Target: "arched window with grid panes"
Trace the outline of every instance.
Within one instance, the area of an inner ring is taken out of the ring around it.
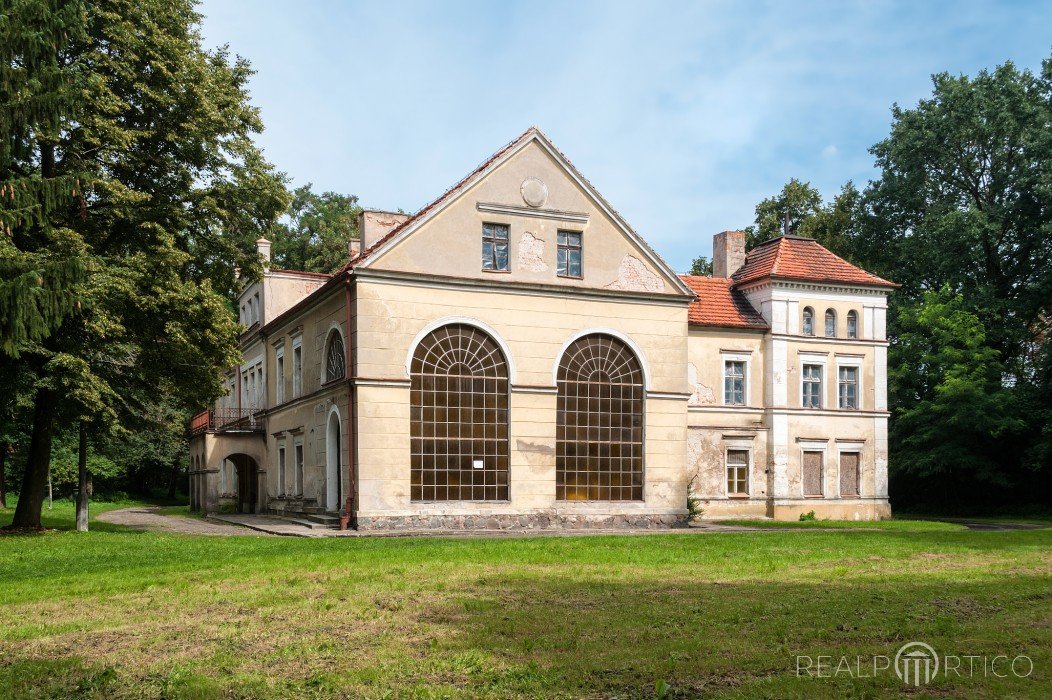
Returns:
[[[560,361],[557,379],[557,452],[556,491],[558,500],[626,501],[643,499],[644,385],[642,368],[638,358],[624,342],[614,336],[598,333],[578,338],[565,351]]]
[[[451,324],[437,329],[426,336],[415,349],[411,365],[411,501],[439,501],[462,500],[480,501],[509,500],[509,386],[507,361],[496,342],[481,330],[465,324]]]
[[[326,358],[324,382],[331,382],[346,376],[346,359],[345,348],[342,336],[338,330],[334,328],[330,331],[326,346]]]

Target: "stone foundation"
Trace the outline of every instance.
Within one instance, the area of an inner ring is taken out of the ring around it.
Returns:
[[[548,513],[517,514],[427,515],[387,516],[358,516],[357,529],[361,531],[496,530],[579,530],[656,529],[683,528],[687,526],[686,515],[658,515],[636,514],[600,515]]]

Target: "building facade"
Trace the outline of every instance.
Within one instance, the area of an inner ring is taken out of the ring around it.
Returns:
[[[848,264],[810,239],[782,236],[746,252],[743,232],[716,235],[713,277],[677,276],[539,130],[531,128],[414,216],[365,210],[345,268],[331,276],[269,268],[269,242],[256,243],[267,267],[261,282],[246,284],[239,298],[244,363],[228,372],[229,393],[191,423],[191,501],[196,511],[266,512],[358,529],[413,529],[665,526],[685,523],[690,494],[708,517],[794,518],[813,510],[818,517],[869,519],[888,517],[885,301],[894,285]]]

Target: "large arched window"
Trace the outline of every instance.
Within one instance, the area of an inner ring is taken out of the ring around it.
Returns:
[[[591,334],[574,341],[566,350],[560,361],[557,380],[557,498],[561,500],[594,500],[598,501],[643,500],[643,455],[644,387],[642,368],[637,357],[623,341],[605,334]]]
[[[411,365],[411,500],[418,501],[475,500],[507,500],[509,461],[508,369],[506,360],[497,344],[485,333],[469,325],[451,324],[437,329],[425,337],[415,349]]]
[[[335,328],[330,333],[327,341],[326,350],[325,378],[324,381],[328,382],[343,378],[346,374],[346,359],[345,348],[342,336]]]
[[[847,314],[846,318],[847,332],[847,338],[858,338],[858,316],[856,310],[850,310]]]
[[[802,321],[802,331],[803,335],[810,336],[814,336],[814,311],[810,306],[803,308]]]

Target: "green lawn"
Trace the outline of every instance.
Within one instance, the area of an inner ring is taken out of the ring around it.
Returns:
[[[981,532],[903,524],[869,530],[811,530],[632,536],[544,537],[513,539],[453,538],[379,538],[325,539],[173,536],[114,531],[0,537],[0,697],[27,698],[655,697],[657,687],[669,697],[853,697],[898,696],[905,686],[889,670],[866,679],[796,677],[797,655],[849,657],[853,670],[860,655],[864,674],[874,655],[892,656],[906,641],[925,641],[945,655],[1028,655],[1034,663],[1030,677],[938,677],[925,694],[981,697],[1050,697],[1052,681],[1052,530]],[[53,525],[71,522],[56,509]]]

